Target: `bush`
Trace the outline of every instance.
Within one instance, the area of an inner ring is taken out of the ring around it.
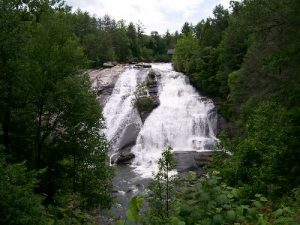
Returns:
[[[139,112],[150,111],[154,108],[154,103],[152,98],[148,96],[144,96],[137,98],[135,104],[135,105]]]

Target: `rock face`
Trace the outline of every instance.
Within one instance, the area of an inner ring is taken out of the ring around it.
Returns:
[[[137,63],[139,64],[135,64],[134,67],[135,68],[151,68],[152,67],[151,64],[145,63]]]
[[[212,161],[212,157],[213,151],[198,152],[196,151],[174,151],[173,154],[177,161],[177,166],[176,168],[178,172],[182,173],[186,173],[190,171],[194,171],[200,176],[204,174],[203,167],[206,166],[210,166]]]
[[[102,106],[104,106],[112,92],[114,88],[116,82],[119,76],[126,68],[124,65],[118,65],[111,68],[101,69],[89,70],[88,73],[90,79],[92,83],[92,87],[97,93],[97,98],[100,102]]]
[[[131,148],[135,145],[135,141],[131,143],[130,143],[126,146],[119,150],[117,154],[114,155],[111,159],[111,163],[114,164],[119,164],[117,165],[124,164],[131,164],[132,159],[136,158],[135,157],[135,155],[131,152]]]
[[[146,83],[147,89],[147,91],[152,100],[153,107],[151,111],[145,111],[139,112],[141,119],[143,123],[150,114],[153,109],[159,106],[160,103],[158,93],[158,87],[161,76],[161,75],[159,72],[152,69],[151,69],[148,74]]]
[[[122,149],[135,142],[137,137],[140,130],[140,126],[139,128],[136,124],[132,123],[133,124],[128,124],[124,129],[122,133],[119,138],[119,142],[118,147],[120,149]]]

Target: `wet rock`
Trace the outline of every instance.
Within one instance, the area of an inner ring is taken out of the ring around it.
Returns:
[[[116,161],[116,164],[130,164],[132,159],[136,158],[135,157],[135,155],[134,154],[130,152],[131,153],[121,153]]]
[[[152,98],[153,100],[153,107],[155,108],[159,106],[160,105],[160,101],[158,97],[154,98]]]
[[[114,86],[115,85],[111,84],[109,85],[108,85],[104,87],[103,87],[97,91],[97,96],[104,95],[109,95],[109,97],[112,93],[114,88]]]
[[[182,172],[193,171],[197,169],[197,165],[195,160],[194,159],[195,152],[193,151],[177,151],[173,153],[174,157],[176,158],[177,162],[176,168],[178,172]]]
[[[177,165],[176,168],[179,173],[186,173],[190,171],[194,171],[199,175],[203,175],[204,173],[203,167],[206,166],[210,166],[212,161],[212,157],[213,151],[200,152],[192,151],[176,151],[172,153],[177,161]]]
[[[135,145],[135,141],[133,142],[128,144],[128,145],[121,149],[115,154],[111,157],[111,163],[114,164],[119,164],[117,165],[124,164],[130,164],[132,159],[136,157],[135,156],[131,151],[131,148]]]
[[[141,68],[150,68],[153,66],[151,64],[145,63],[139,63],[134,65],[136,66],[134,67]]]
[[[194,159],[198,167],[210,166],[212,162],[212,157],[213,153],[212,151],[209,151],[205,152],[197,152],[199,153],[194,155]]]
[[[110,162],[111,164],[115,164],[119,156],[119,154],[115,154],[110,157]]]
[[[112,62],[105,62],[104,64],[103,62],[103,67],[106,68],[111,68],[115,66]]]
[[[123,65],[119,65],[112,68],[101,69],[93,70],[89,70],[88,73],[90,79],[92,83],[92,89],[96,91],[97,95],[97,99],[98,99],[102,106],[104,106],[112,93],[116,82],[120,74],[124,71],[126,67]]]
[[[152,111],[154,109],[159,106],[160,102],[158,94],[158,88],[159,82],[161,75],[159,72],[152,69],[151,69],[148,74],[147,79],[147,84],[146,82],[147,88],[147,90],[149,94],[148,96],[150,96],[152,101],[152,106],[151,110],[143,111],[139,111],[140,116],[143,123],[150,114]]]
[[[148,91],[150,96],[157,96],[158,92],[158,87],[157,83],[155,83],[150,85],[146,87],[148,88]]]
[[[144,122],[148,116],[149,116],[151,112],[147,111],[142,111],[144,112],[140,112],[140,116],[143,123],[144,123]]]
[[[136,124],[132,123],[132,124],[127,125],[123,130],[122,134],[120,135],[119,140],[118,148],[121,149],[127,146],[131,143],[135,142],[137,137],[140,130],[140,128],[138,124]]]

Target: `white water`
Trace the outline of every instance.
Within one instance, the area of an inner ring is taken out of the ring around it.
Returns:
[[[118,149],[119,141],[123,135],[127,135],[124,133],[126,127],[129,125],[134,125],[139,129],[142,125],[141,119],[139,117],[137,110],[133,106],[132,101],[134,96],[134,92],[138,83],[146,77],[146,72],[137,70],[135,69],[129,68],[120,75],[116,83],[112,93],[110,97],[103,110],[103,114],[105,121],[106,125],[106,129],[103,130],[107,138],[111,143],[112,150],[111,155]]]
[[[132,125],[138,128],[139,132],[135,145],[131,150],[136,156],[133,162],[134,170],[139,173],[142,177],[151,177],[153,172],[157,171],[157,161],[161,156],[162,151],[169,146],[173,148],[173,151],[203,151],[211,149],[217,140],[214,134],[216,123],[216,114],[214,110],[214,104],[206,98],[202,98],[189,83],[186,76],[173,70],[171,64],[153,64],[152,67],[161,72],[161,78],[159,86],[159,95],[160,105],[155,109],[151,113],[143,125],[137,111],[133,106],[132,102],[137,84],[144,80],[149,69],[140,70],[129,68],[123,73],[119,77],[115,85],[113,92],[103,110],[103,113],[107,128],[103,130],[106,136],[111,143],[112,149],[110,155],[112,156],[124,143],[129,134],[127,128]]]
[[[138,136],[136,144],[132,150],[136,157],[133,164],[136,171],[144,177],[150,177],[157,169],[157,161],[161,156],[162,150],[169,146],[173,148],[173,151],[179,150],[184,151],[204,151],[210,149],[217,140],[214,133],[216,122],[215,113],[212,117],[214,105],[211,101],[205,98],[201,98],[192,86],[188,83],[187,79],[183,74],[175,72],[172,68],[170,64],[154,64],[152,67],[160,70],[162,74],[161,83],[159,93],[160,105],[155,109],[152,112],[146,120]]]

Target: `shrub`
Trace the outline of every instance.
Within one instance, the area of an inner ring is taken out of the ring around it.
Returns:
[[[151,111],[154,107],[154,103],[151,97],[147,96],[141,96],[143,97],[138,97],[135,102],[135,105],[138,111],[140,112],[147,111]]]

